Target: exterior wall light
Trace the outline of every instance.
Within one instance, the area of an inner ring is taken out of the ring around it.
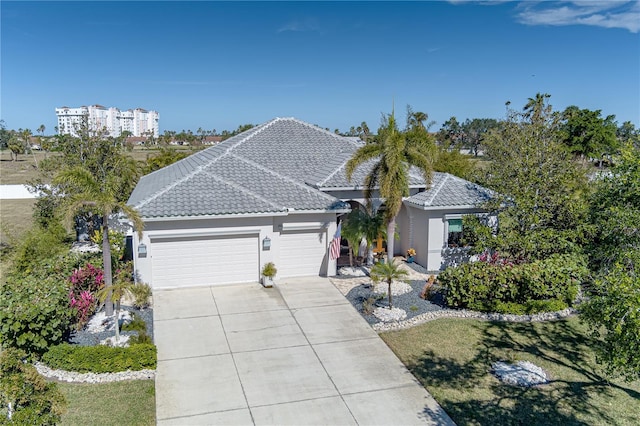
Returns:
[[[145,244],[143,243],[142,243],[138,245],[138,257],[145,258],[147,255],[147,248]]]
[[[270,250],[271,246],[271,240],[269,237],[265,237],[262,241],[262,246],[263,250],[267,251]]]

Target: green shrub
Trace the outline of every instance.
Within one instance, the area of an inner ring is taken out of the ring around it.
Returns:
[[[44,353],[50,346],[61,343],[68,336],[73,316],[68,297],[68,282],[54,277],[40,278],[33,276],[27,276],[21,279],[12,276],[3,287],[0,296],[0,342],[3,346],[22,349],[29,355],[38,355]]]
[[[42,263],[52,258],[56,258],[68,250],[68,242],[66,232],[63,227],[58,224],[57,226],[52,226],[48,228],[34,227],[27,232],[20,244],[16,247],[13,259],[13,269],[21,274],[26,275],[31,274],[39,270]]]
[[[134,313],[133,316],[133,320],[128,323],[124,324],[121,328],[122,331],[131,331],[146,332],[146,324],[144,320],[138,315]]]
[[[31,425],[57,425],[66,410],[66,400],[55,383],[47,382],[37,371],[33,365],[23,362],[26,354],[22,351],[11,348],[3,351],[0,355],[0,424]]]
[[[137,283],[129,288],[129,291],[133,297],[133,305],[137,308],[141,309],[145,308],[149,306],[149,300],[151,296],[152,292],[151,288],[148,284],[144,283]]]
[[[522,314],[564,309],[574,301],[580,285],[588,279],[589,272],[582,257],[573,255],[553,255],[546,259],[524,264],[507,264],[483,262],[468,263],[455,268],[449,268],[441,273],[438,278],[440,282],[446,289],[446,301],[449,306],[484,311]]]
[[[102,373],[117,372],[130,370],[155,369],[156,365],[156,346],[149,344],[137,344],[129,347],[89,346],[70,345],[65,343],[53,347],[43,355],[42,361],[50,367],[69,371]]]

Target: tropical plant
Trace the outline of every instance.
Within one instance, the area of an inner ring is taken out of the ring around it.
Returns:
[[[115,167],[106,175],[104,181],[100,181],[86,167],[78,166],[64,169],[57,174],[53,183],[61,186],[66,194],[62,206],[68,222],[72,222],[76,213],[87,207],[101,213],[103,234],[102,243],[105,288],[107,293],[105,301],[105,312],[107,316],[113,315],[113,305],[110,299],[110,288],[113,282],[112,269],[112,259],[109,229],[109,218],[114,213],[121,212],[125,213],[141,237],[144,224],[141,218],[135,209],[129,206],[120,198],[123,187],[128,187],[132,178],[137,174],[134,162],[124,159],[118,163],[122,167]]]
[[[342,222],[341,231],[341,237],[347,240],[349,252],[349,262],[350,266],[353,266],[353,258],[357,253],[364,234],[363,230],[362,217],[365,214],[359,209],[353,209]]]
[[[120,328],[119,323],[121,304],[121,300],[124,295],[131,293],[131,288],[134,284],[133,279],[133,266],[130,261],[123,265],[121,269],[117,270],[113,284],[107,288],[106,286],[97,291],[97,296],[102,304],[109,300],[115,302],[115,317],[114,321],[115,337],[116,344],[118,344],[120,337],[119,331]]]
[[[384,282],[388,283],[388,292],[389,308],[392,309],[392,294],[391,287],[393,281],[401,281],[405,282],[408,275],[407,271],[401,269],[399,264],[396,263],[394,259],[393,259],[385,263],[380,262],[374,265],[370,272],[370,276],[375,283]]]
[[[277,268],[276,268],[274,263],[272,262],[267,262],[263,267],[261,272],[263,276],[273,279],[277,273]]]
[[[387,248],[389,260],[393,260],[394,250],[395,220],[401,208],[403,197],[409,196],[409,168],[415,165],[422,173],[426,184],[430,184],[432,173],[432,159],[433,155],[429,148],[433,146],[433,141],[425,129],[417,126],[404,132],[398,130],[393,111],[389,116],[384,117],[376,139],[372,142],[360,147],[346,165],[346,177],[350,182],[357,167],[373,161],[373,164],[364,181],[364,195],[367,202],[367,207],[371,210],[374,191],[378,190],[385,203],[385,219],[387,226]]]

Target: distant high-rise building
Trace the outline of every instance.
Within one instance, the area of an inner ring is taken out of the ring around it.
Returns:
[[[82,106],[78,108],[72,108],[66,107],[56,108],[56,112],[58,124],[58,134],[65,134],[77,136],[78,126],[86,119],[90,130],[96,132],[103,132],[107,135],[116,137],[121,135],[125,131],[129,132],[131,136],[159,136],[159,113],[155,111],[151,111],[139,108],[122,111],[114,107],[107,108],[100,105],[93,105],[91,106]]]

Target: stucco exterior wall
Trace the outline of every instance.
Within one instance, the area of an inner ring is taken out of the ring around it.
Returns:
[[[154,238],[201,236],[229,236],[248,233],[258,235],[260,243],[259,254],[259,261],[260,267],[268,262],[274,262],[277,266],[280,262],[279,237],[283,230],[296,230],[317,229],[327,233],[327,244],[331,241],[336,230],[336,213],[318,213],[316,214],[293,214],[285,216],[264,216],[240,218],[183,219],[175,220],[146,221],[142,240],[135,233],[133,238],[134,260],[135,271],[139,281],[152,284],[153,280],[152,262],[153,256],[153,242]],[[321,275],[336,275],[336,261],[329,259],[328,249],[324,259],[317,260],[322,264]],[[269,250],[264,250],[262,241],[268,237],[271,241],[271,246]],[[145,256],[140,256],[138,248],[140,244],[145,244],[147,252]]]

